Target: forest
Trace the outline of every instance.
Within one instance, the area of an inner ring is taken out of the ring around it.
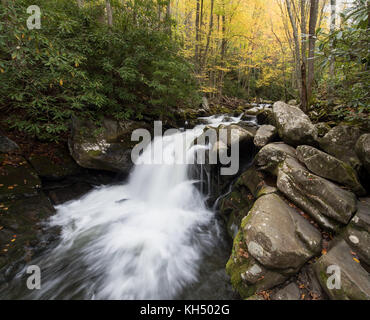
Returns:
[[[288,101],[296,98],[304,111],[309,112],[318,120],[346,121],[367,124],[369,112],[369,29],[368,1],[358,0],[352,5],[326,0],[309,1],[219,0],[198,0],[149,1],[143,0],[77,1],[38,1],[41,10],[41,29],[28,29],[26,23],[30,16],[26,9],[33,1],[3,1],[0,16],[0,78],[1,84],[0,105],[3,123],[11,128],[43,140],[59,140],[68,129],[68,121],[73,115],[97,120],[107,114],[119,120],[150,118],[171,116],[173,108],[197,107],[204,95],[216,103],[222,103],[222,97],[234,97],[248,101],[259,99]]]
[[[366,0],[0,0],[0,300],[370,300],[370,2]],[[153,305],[145,303],[133,314],[179,317],[182,309],[162,303]],[[229,302],[223,306],[205,303],[201,309],[235,319],[236,308],[246,311],[245,305]],[[137,305],[128,303],[126,312]]]

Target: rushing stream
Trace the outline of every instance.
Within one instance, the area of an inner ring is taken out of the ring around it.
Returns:
[[[193,129],[167,137],[156,137],[139,158],[139,162],[146,163],[150,162],[151,152],[157,143],[163,143],[163,156],[166,164],[139,164],[135,166],[127,182],[123,184],[99,187],[83,197],[56,207],[57,212],[47,223],[49,227],[61,227],[60,238],[55,245],[29,263],[41,267],[41,289],[30,291],[24,286],[25,271],[20,272],[8,289],[7,297],[38,299],[230,299],[234,298],[225,270],[230,247],[221,221],[205,204],[206,196],[201,193],[197,187],[198,180],[190,180],[189,165],[177,163],[174,150],[177,136],[187,134],[195,138],[201,134],[205,125],[199,125]],[[214,117],[204,118],[211,126],[217,126],[222,123],[238,123],[241,117],[230,118]],[[185,157],[193,157],[197,148],[188,144]]]

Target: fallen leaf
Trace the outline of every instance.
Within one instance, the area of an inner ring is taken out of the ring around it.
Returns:
[[[354,261],[358,263],[360,263],[360,262],[357,258],[353,258]]]

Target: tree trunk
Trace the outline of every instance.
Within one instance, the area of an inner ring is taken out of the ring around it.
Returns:
[[[168,30],[167,28],[168,34],[172,35],[171,34],[171,25],[170,21],[171,17],[171,0],[168,0],[166,8],[166,17],[168,25]]]
[[[81,8],[82,8],[84,4],[84,0],[77,0],[78,7]]]
[[[212,34],[213,28],[213,16],[214,4],[214,0],[211,0],[210,16],[209,27],[207,38],[206,46],[202,63],[202,66],[206,66],[205,65],[207,61],[208,51],[209,51],[210,39]]]
[[[109,27],[112,27],[113,25],[113,12],[112,7],[110,1],[111,0],[106,0],[106,5],[107,19],[107,23]]]
[[[318,14],[318,4],[319,0],[311,0],[310,10],[309,33],[309,44],[308,67],[308,76],[307,91],[307,95],[308,101],[310,101],[312,94],[312,90],[314,79],[314,66],[316,35],[316,29]]]
[[[333,83],[335,75],[335,63],[334,56],[330,54],[329,61],[329,73],[331,82],[329,86],[329,103],[332,103],[333,99],[334,88],[333,87]],[[330,31],[331,35],[335,30],[336,24],[336,0],[331,0],[331,10],[330,27]],[[334,41],[331,41],[331,50],[334,50],[334,45],[335,47]]]
[[[197,65],[199,61],[199,37],[200,29],[199,31],[200,15],[200,0],[197,0],[196,11],[196,18],[195,22],[196,34],[195,54],[195,61]]]
[[[306,76],[307,64],[307,56],[306,58],[307,50],[307,46],[306,37],[307,33],[306,24],[306,18],[305,14],[306,8],[306,0],[301,0],[301,79],[302,83],[301,88],[301,107],[304,112],[307,112],[308,107],[307,94],[307,80]]]

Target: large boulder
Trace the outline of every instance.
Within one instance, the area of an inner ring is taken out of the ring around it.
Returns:
[[[370,198],[361,198],[358,203],[358,209],[355,216],[352,219],[349,224],[346,228],[344,234],[345,239],[348,243],[358,255],[361,261],[370,266]]]
[[[277,142],[275,143],[271,143],[262,148],[258,153],[255,158],[255,162],[259,169],[275,174],[277,174],[277,169],[279,164],[283,162],[287,157],[291,157],[296,158],[296,153],[294,148],[288,145],[281,142]]]
[[[358,140],[355,147],[355,150],[358,157],[369,174],[370,174],[370,133],[361,136]]]
[[[357,209],[357,201],[354,194],[341,188],[335,184],[311,173],[293,158],[287,158],[279,168],[277,182],[277,187],[285,196],[311,216],[323,227],[330,230],[338,230],[341,224],[347,224],[350,220]]]
[[[276,102],[273,106],[273,113],[274,121],[280,136],[284,142],[291,145],[296,146],[304,144],[312,145],[316,145],[317,135],[318,135],[317,130],[310,120],[308,116],[301,110],[297,107],[286,104],[283,102]]]
[[[339,125],[331,129],[324,137],[319,139],[320,148],[331,155],[349,164],[357,170],[361,165],[361,164],[355,151],[355,146],[360,136],[361,136],[361,132],[359,128],[352,126],[343,125]]]
[[[330,298],[336,300],[370,300],[370,278],[369,273],[365,271],[352,255],[352,249],[342,240],[331,248],[328,253],[322,256],[314,265],[314,269],[322,287]],[[335,270],[339,276],[336,280],[338,283],[338,288],[334,287],[335,284],[333,271]],[[327,267],[333,267],[336,269],[331,270]]]
[[[270,125],[262,125],[257,131],[257,132],[254,138],[254,143],[258,148],[262,148],[263,147],[274,140],[276,138],[277,134],[277,130],[274,126]]]
[[[269,289],[283,282],[292,274],[298,271],[301,266],[308,260],[319,252],[321,247],[321,234],[294,209],[287,204],[281,197],[275,194],[268,194],[258,198],[246,217],[242,219],[241,229],[235,239],[232,254],[227,265],[227,271],[231,278],[233,286],[244,298],[252,295],[256,292]]]
[[[145,123],[132,121],[120,122],[108,119],[104,119],[101,128],[89,121],[74,118],[72,122],[72,129],[71,136],[69,140],[69,147],[71,155],[79,165],[85,168],[103,170],[124,173],[128,173],[133,165],[131,158],[131,151],[136,142],[131,142],[131,133],[136,129],[149,127]]]
[[[358,195],[365,195],[366,193],[365,189],[362,186],[358,178],[357,173],[350,165],[332,156],[313,147],[309,146],[299,146],[296,150],[297,156],[300,161],[303,162],[310,171],[319,176],[339,183],[349,188],[353,191]]]

